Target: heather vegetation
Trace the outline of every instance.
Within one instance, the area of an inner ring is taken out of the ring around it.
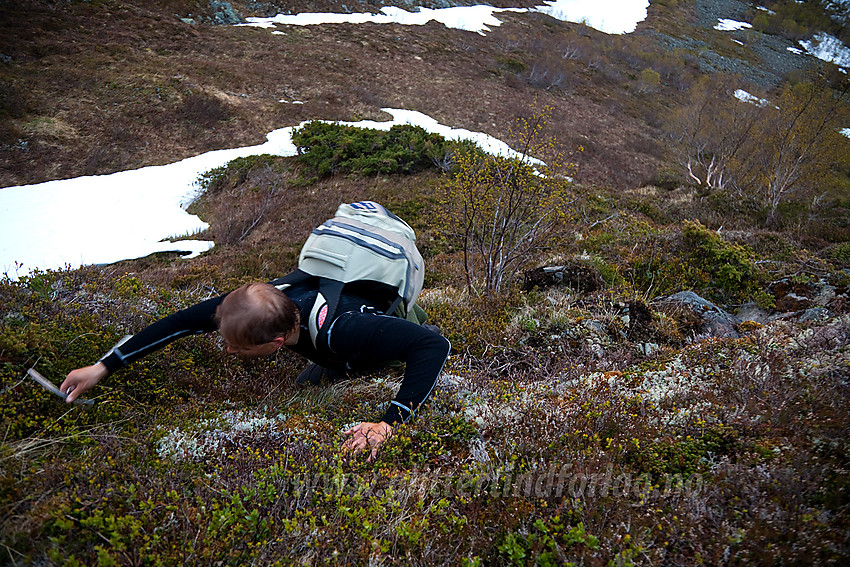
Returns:
[[[293,132],[292,138],[302,162],[308,165],[320,176],[353,172],[367,175],[401,173],[414,173],[423,169],[437,166],[449,160],[454,146],[438,135],[430,134],[421,127],[408,125],[395,125],[387,133],[377,130],[316,121],[312,121]]]
[[[368,41],[344,28],[287,31],[288,65],[322,54],[326,65],[309,67],[323,118],[376,117],[387,103],[441,109],[441,120],[489,131],[530,156],[500,159],[413,127],[381,131],[308,121],[295,135],[300,155],[244,157],[202,175],[192,211],[210,224],[211,252],[188,260],[169,254],[74,270],[42,271],[0,282],[0,563],[14,565],[376,565],[421,564],[471,565],[846,564],[850,555],[850,374],[850,141],[835,132],[848,115],[845,79],[825,65],[820,76],[794,73],[772,88],[748,88],[769,103],[759,106],[730,96],[741,74],[703,79],[706,51],[725,49],[737,58],[756,57],[692,21],[701,3],[670,0],[652,4],[644,34],[604,38],[580,26],[535,19],[534,34],[510,19],[485,41],[441,31],[371,30]],[[120,338],[173,311],[250,281],[271,279],[295,267],[304,237],[346,200],[378,200],[415,228],[428,271],[420,303],[454,347],[443,376],[418,419],[397,429],[373,462],[343,453],[341,429],[376,417],[400,381],[398,367],[323,388],[293,385],[305,362],[290,353],[243,361],[226,354],[217,335],[187,337],[117,373],[89,392],[93,408],[69,407],[24,376],[31,366],[58,384],[69,370],[93,362]],[[276,117],[291,124],[306,118],[296,110],[257,103],[266,75],[257,73],[251,97],[224,96],[264,54],[234,40],[233,29],[171,24],[182,36],[156,38],[124,62],[136,78],[91,88],[113,122],[107,144],[94,148],[92,125],[75,124],[67,109],[35,124],[45,112],[45,82],[0,68],[0,115],[9,166],[2,179],[31,179],[19,164],[26,141],[32,163],[45,163],[49,143],[60,157],[45,171],[78,172],[67,156],[83,155],[87,173],[152,154],[122,152],[125,122],[140,125],[134,136],[148,137],[151,120],[163,129],[158,140],[172,151],[188,131],[199,146]],[[786,34],[791,19],[812,29],[830,24],[793,15],[815,3],[775,2],[754,33]],[[405,60],[424,91],[434,77],[447,82],[442,108],[426,92],[410,92],[380,63],[388,51]],[[255,58],[239,67],[222,55],[204,79],[180,67],[209,47],[233,45]],[[62,10],[47,2],[39,18],[84,19],[111,3],[84,3]],[[339,52],[371,61],[369,82],[335,83],[357,75]],[[172,79],[147,74],[143,66],[168,60],[179,49]],[[703,50],[654,43],[676,34],[706,42]],[[53,57],[40,36],[27,45],[35,61]],[[195,13],[200,4],[162,2],[170,12]],[[488,92],[490,109],[467,106],[472,93]],[[79,68],[95,66],[104,53],[93,48]],[[207,47],[186,47],[194,33],[210,40]],[[131,115],[152,103],[163,115]],[[291,78],[292,99],[307,85]]]
[[[93,393],[93,409],[70,408],[22,377],[31,364],[55,380],[104,351],[123,334],[251,276],[263,277],[256,264],[233,269],[235,250],[278,224],[287,206],[270,189],[321,196],[322,183],[300,159],[265,156],[238,160],[206,175],[202,211],[223,197],[226,204],[265,203],[264,214],[249,214],[259,229],[222,243],[200,261],[146,260],[113,267],[39,273],[2,285],[4,548],[11,563],[47,562],[51,564],[322,563],[412,562],[466,564],[651,564],[661,562],[838,562],[847,555],[847,465],[848,259],[843,247],[789,250],[760,244],[759,238],[790,238],[784,233],[723,235],[695,221],[659,226],[610,196],[558,181],[549,192],[571,194],[570,213],[552,217],[560,224],[520,266],[571,264],[558,282],[523,286],[517,270],[506,270],[503,285],[480,297],[447,229],[451,222],[436,194],[442,184],[457,184],[470,168],[487,176],[518,164],[471,153],[455,160],[455,174],[427,174],[396,206],[417,228],[433,274],[420,302],[454,345],[455,353],[423,416],[396,431],[373,464],[341,453],[341,428],[369,417],[399,383],[397,370],[317,389],[297,389],[292,382],[302,363],[290,354],[246,362],[226,356],[215,336],[183,340],[116,375]],[[707,335],[699,311],[663,299],[690,289],[728,309],[758,299],[766,309],[737,320],[730,334]],[[360,197],[387,198],[376,178],[349,174],[353,187],[375,187]],[[791,288],[818,307],[776,310]],[[320,197],[293,216],[332,211],[336,195]],[[292,266],[300,240],[294,235],[280,240],[277,251]],[[212,216],[214,234],[230,234],[237,214]],[[387,183],[398,188],[421,174],[389,176]],[[541,191],[538,186],[510,185],[515,191]],[[783,275],[790,289],[778,290]]]

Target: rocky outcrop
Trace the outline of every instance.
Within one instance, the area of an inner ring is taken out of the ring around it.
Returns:
[[[699,318],[698,332],[694,338],[700,340],[707,338],[736,338],[740,336],[736,326],[741,322],[737,317],[727,312],[715,304],[703,298],[691,291],[683,291],[657,301],[659,305],[672,305],[684,308],[690,311]]]
[[[794,312],[803,311],[815,307],[828,307],[840,294],[837,287],[829,284],[828,280],[822,279],[815,282],[797,281],[791,278],[784,278],[770,284],[766,290],[773,295],[777,311],[784,312]]]
[[[772,283],[766,289],[775,297],[775,310],[768,311],[751,302],[743,305],[733,314],[691,291],[684,291],[654,301],[657,306],[673,306],[680,309],[684,309],[696,318],[693,340],[701,340],[707,338],[737,338],[742,334],[775,320],[791,320],[801,322],[821,322],[846,308],[846,296],[824,279],[811,283],[801,282],[786,278]]]
[[[210,19],[214,25],[235,25],[243,22],[243,18],[241,16],[233,7],[229,2],[221,0],[210,0],[210,6],[212,13]]]
[[[591,267],[577,263],[566,264],[568,265],[540,267],[524,272],[524,278],[523,289],[527,291],[537,287],[541,288],[559,285],[564,285],[583,293],[588,293],[602,289],[604,283],[599,273]]]

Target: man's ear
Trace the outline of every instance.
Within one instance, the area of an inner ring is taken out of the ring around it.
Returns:
[[[277,346],[274,348],[278,349],[284,346],[285,345],[286,337],[282,337],[278,336],[280,337],[276,337],[270,342],[272,342]]]

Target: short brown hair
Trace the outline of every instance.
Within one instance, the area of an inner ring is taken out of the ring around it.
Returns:
[[[220,333],[227,343],[236,346],[254,346],[272,342],[275,338],[287,336],[298,325],[299,317],[296,305],[281,291],[272,285],[264,283],[251,283],[242,286],[228,294],[217,308],[215,317]]]

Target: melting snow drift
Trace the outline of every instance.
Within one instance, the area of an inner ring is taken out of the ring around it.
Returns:
[[[834,63],[841,67],[850,67],[850,49],[846,46],[838,39],[826,33],[819,33],[814,36],[814,41],[799,41],[800,45],[810,54],[822,60]]]
[[[752,27],[752,25],[745,22],[741,22],[729,19],[720,19],[714,27],[715,30],[724,31],[736,31],[744,29],[748,29]]]
[[[273,28],[279,25],[311,25],[348,23],[355,24],[365,23],[411,25],[424,25],[431,21],[439,22],[449,28],[473,32],[483,35],[492,28],[502,24],[495,16],[496,12],[511,12],[522,13],[533,11],[543,13],[560,20],[583,24],[608,34],[621,34],[633,32],[639,23],[647,17],[648,0],[597,0],[593,2],[586,0],[551,0],[532,10],[521,8],[498,8],[486,5],[464,6],[437,9],[421,8],[415,13],[396,7],[383,7],[379,14],[365,13],[301,13],[293,15],[280,14],[270,18],[247,18],[246,26]]]

